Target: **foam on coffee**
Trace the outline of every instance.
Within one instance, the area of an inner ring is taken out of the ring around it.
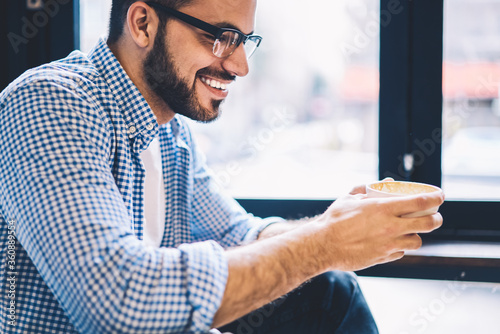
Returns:
[[[383,181],[385,182],[381,182],[370,184],[369,186],[371,189],[382,192],[397,195],[412,195],[424,193],[429,193],[437,191],[440,191],[440,189],[434,186],[420,183],[410,182]]]

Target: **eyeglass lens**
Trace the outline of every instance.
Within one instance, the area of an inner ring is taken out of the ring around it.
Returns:
[[[226,57],[232,54],[236,48],[239,37],[238,33],[231,31],[224,31],[221,35],[214,43],[213,50],[214,55],[218,57]],[[258,45],[258,40],[253,38],[248,38],[244,44],[244,47],[247,58],[248,58],[253,54],[256,49]]]

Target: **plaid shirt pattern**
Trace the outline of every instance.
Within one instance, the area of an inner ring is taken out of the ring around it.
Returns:
[[[189,129],[182,117],[176,116],[170,123],[159,126],[151,109],[103,40],[87,55],[75,51],[66,58],[26,72],[0,94],[0,333],[206,333],[221,302],[227,277],[227,263],[223,254],[224,249],[256,237],[272,220],[259,219],[247,213],[232,199],[219,192],[201,154],[197,150]],[[146,247],[142,241],[144,218],[143,197],[144,169],[139,155],[156,135],[160,137],[166,196],[166,224],[161,248]]]

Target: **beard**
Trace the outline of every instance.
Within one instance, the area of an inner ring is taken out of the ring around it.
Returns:
[[[153,48],[147,56],[143,63],[143,71],[146,82],[151,90],[172,109],[173,112],[183,115],[193,120],[207,123],[213,121],[219,117],[220,111],[220,106],[223,100],[212,99],[210,109],[202,106],[197,98],[194,82],[191,86],[178,75],[176,68],[172,60],[171,54],[166,46],[165,39],[165,28],[159,24],[158,33],[154,42]],[[226,80],[235,80],[235,76],[232,76],[226,72],[217,71],[207,68],[203,68],[197,72],[197,78],[201,75],[205,75]]]

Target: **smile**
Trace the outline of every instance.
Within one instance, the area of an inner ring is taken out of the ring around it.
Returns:
[[[221,82],[214,79],[210,79],[205,77],[200,77],[200,80],[207,85],[213,88],[217,89],[222,90],[222,91],[227,89],[227,84]]]

